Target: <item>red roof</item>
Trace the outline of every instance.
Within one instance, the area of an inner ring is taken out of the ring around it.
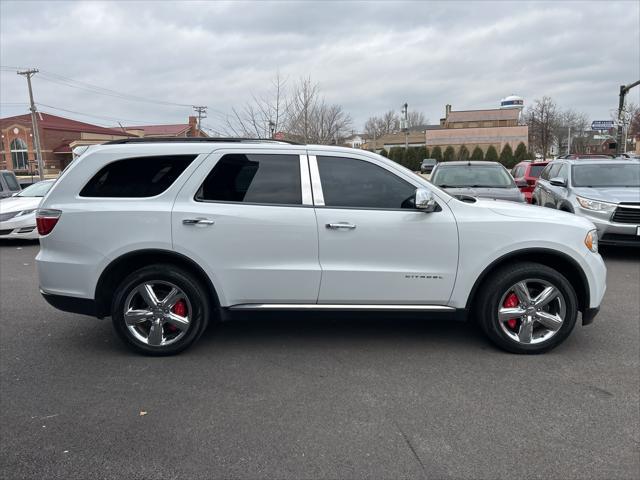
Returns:
[[[86,123],[41,112],[38,115],[39,124],[41,129],[56,130],[79,132],[94,133],[108,135],[131,136],[133,135],[126,133],[121,130],[112,129]],[[5,129],[8,125],[16,123],[31,126],[31,114],[26,114],[0,119],[0,126]]]
[[[144,136],[178,136],[186,132],[190,129],[190,124],[168,124],[166,125],[157,125],[135,126],[125,126],[124,129],[128,131],[132,131],[141,130],[144,132]]]

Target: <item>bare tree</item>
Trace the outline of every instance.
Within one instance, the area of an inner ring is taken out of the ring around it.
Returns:
[[[364,130],[366,134],[378,137],[398,131],[400,127],[400,122],[398,114],[393,110],[389,110],[379,117],[377,116],[370,117],[365,124]]]
[[[388,134],[398,132],[400,129],[400,117],[398,113],[393,110],[389,110],[379,117],[377,116],[370,117],[364,125],[364,130],[367,135],[379,137]],[[423,126],[428,122],[422,112],[413,111],[408,113],[408,128],[412,129]]]
[[[231,113],[226,122],[226,133],[232,136],[241,137],[270,138],[274,132],[281,130],[287,122],[286,109],[286,82],[278,72],[272,81],[271,88],[261,96],[252,95],[252,99],[239,109],[233,108]]]
[[[529,143],[535,152],[542,154],[543,158],[547,158],[549,152],[557,137],[557,131],[559,118],[559,112],[557,106],[550,97],[545,96],[541,99],[536,99],[531,107],[529,107],[525,113],[526,122],[529,127]]]
[[[568,138],[571,134],[571,152],[567,151],[567,153],[585,153],[587,145],[588,138],[585,134],[589,126],[589,121],[587,115],[581,112],[577,112],[572,109],[568,109],[559,112],[554,134],[560,140]]]
[[[412,129],[423,126],[427,124],[427,120],[422,112],[414,111],[410,111],[407,116],[408,124],[408,129]]]
[[[338,139],[348,133],[351,123],[351,118],[340,105],[335,104],[331,105],[326,103],[324,99],[320,97],[320,92],[318,84],[312,82],[310,78],[302,78],[293,89],[287,103],[287,133],[299,138],[306,143],[317,143],[321,144],[338,143]]]

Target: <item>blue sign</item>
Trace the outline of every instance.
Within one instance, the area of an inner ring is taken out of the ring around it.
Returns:
[[[607,120],[605,121],[593,121],[591,125],[591,129],[594,130],[608,130],[614,127],[614,123],[613,120]]]

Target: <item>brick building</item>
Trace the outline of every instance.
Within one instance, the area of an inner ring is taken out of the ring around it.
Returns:
[[[103,143],[107,141],[133,137],[179,137],[208,136],[197,129],[197,117],[190,115],[188,123],[178,124],[137,126],[107,128],[45,113],[38,113],[38,122],[45,173],[54,175],[66,167],[73,159],[72,149],[76,147]],[[1,142],[0,147],[0,169],[14,170],[19,176],[34,173],[37,169],[32,129],[31,115],[27,114],[0,119]]]
[[[528,126],[519,124],[520,108],[507,108],[461,111],[451,111],[451,105],[446,105],[445,110],[445,117],[441,119],[439,129],[426,129],[426,144],[429,149],[439,145],[443,150],[448,146],[452,146],[457,151],[464,144],[470,152],[478,145],[485,153],[491,144],[500,152],[505,145],[509,144],[514,151],[519,143],[528,144]]]
[[[75,146],[101,143],[111,140],[126,138],[133,135],[119,130],[102,127],[45,113],[38,113],[38,122],[45,174],[56,174],[72,161],[72,150]],[[31,118],[31,114],[27,114],[0,119],[0,169],[14,170],[16,174],[23,175],[35,172],[37,168]]]

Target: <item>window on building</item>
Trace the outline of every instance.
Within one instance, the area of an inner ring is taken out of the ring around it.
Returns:
[[[490,127],[494,127],[494,122],[492,121],[487,121],[483,122],[483,127],[487,128]]]
[[[366,161],[350,158],[320,156],[317,158],[325,205],[329,207],[366,208],[385,209],[415,208],[415,187],[392,173],[383,168]]]
[[[11,155],[13,167],[14,170],[28,170],[28,150],[26,142],[19,138],[15,138],[10,144]]]
[[[245,154],[229,154],[223,156],[215,165],[196,194],[196,201],[212,201],[283,205],[300,205],[302,201],[302,194],[299,155]]]
[[[157,196],[170,187],[178,177],[194,159],[197,155],[174,155],[172,156],[164,156],[129,158],[112,162],[101,169],[85,186],[79,194],[83,197],[124,197],[137,198]]]

